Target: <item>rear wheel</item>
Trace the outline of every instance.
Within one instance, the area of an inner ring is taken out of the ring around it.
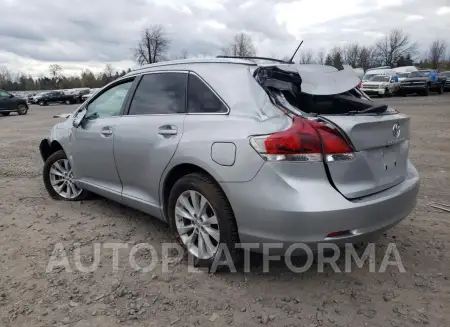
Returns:
[[[68,98],[66,101],[65,99],[65,104],[70,105],[71,103],[71,102]]]
[[[205,266],[210,267],[214,260],[225,260],[226,258],[222,256],[223,250],[219,250],[219,246],[226,247],[231,255],[231,259],[235,264],[239,259],[239,252],[235,245],[239,242],[237,226],[231,207],[223,191],[206,175],[197,173],[193,173],[185,176],[178,180],[174,185],[170,193],[168,201],[168,215],[170,226],[183,245],[194,258],[194,264],[198,266]],[[222,257],[216,259],[217,254]]]
[[[37,103],[41,106],[47,105],[45,104],[47,103],[41,100]]]
[[[10,114],[10,112],[4,112],[0,114],[2,114],[2,116],[9,116]]]
[[[57,200],[76,201],[85,199],[88,195],[88,192],[79,187],[76,182],[73,174],[71,165],[64,151],[60,150],[52,154],[45,162],[43,172],[43,178],[45,187],[50,196],[54,199]]]
[[[27,106],[23,104],[20,104],[18,107],[17,113],[20,115],[26,115],[28,110]]]

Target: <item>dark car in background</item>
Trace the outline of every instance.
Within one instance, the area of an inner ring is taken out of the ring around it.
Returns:
[[[0,114],[4,116],[8,116],[11,112],[16,112],[20,115],[24,115],[27,114],[28,110],[28,106],[26,100],[20,97],[17,97],[10,93],[6,91],[2,90],[0,90]]]
[[[450,91],[450,71],[444,71],[439,74],[439,76],[441,79],[445,79],[444,86],[444,90],[446,91]]]
[[[445,79],[444,79],[438,75],[437,71],[429,69],[431,70],[422,70],[411,72],[409,73],[408,77],[401,81],[400,88],[400,92],[398,92],[404,96],[414,93],[423,95],[428,96],[430,92],[437,92],[438,94],[442,94],[444,90]]]
[[[47,92],[41,93],[34,97],[33,101],[41,106],[44,106],[53,103],[59,103],[72,104],[77,103],[79,102],[76,95],[74,94],[65,94],[64,92],[60,91],[49,91],[51,92]]]

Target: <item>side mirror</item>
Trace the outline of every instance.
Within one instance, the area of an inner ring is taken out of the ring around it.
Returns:
[[[83,120],[84,119],[87,112],[86,108],[83,108],[75,114],[72,123],[73,127],[78,128],[81,124]]]

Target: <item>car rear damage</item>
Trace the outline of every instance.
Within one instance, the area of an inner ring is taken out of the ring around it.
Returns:
[[[293,125],[287,130],[266,136],[257,136],[251,139],[252,146],[268,161],[323,162],[330,182],[347,199],[356,199],[383,191],[400,183],[407,177],[410,119],[387,106],[377,104],[368,98],[355,87],[360,81],[351,69],[337,70],[332,67],[302,67],[302,65],[277,65],[262,67],[255,71],[255,78],[268,93],[275,105],[282,108],[292,115]]]

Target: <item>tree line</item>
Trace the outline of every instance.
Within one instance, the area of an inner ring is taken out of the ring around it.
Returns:
[[[395,67],[416,65],[422,68],[430,68],[442,70],[450,69],[450,55],[446,57],[447,46],[445,41],[437,39],[430,44],[424,56],[420,55],[418,49],[418,43],[412,39],[410,35],[399,29],[395,29],[372,45],[362,45],[355,43],[332,47],[329,51],[322,50],[306,49],[301,48],[296,60],[300,64],[324,64],[339,68],[346,64],[355,68],[359,67],[365,69],[380,66],[388,66]],[[132,70],[117,71],[110,64],[106,64],[102,72],[95,74],[90,69],[85,69],[77,76],[65,76],[61,65],[53,64],[49,66],[47,75],[42,74],[38,79],[20,72],[15,74],[6,68],[0,68],[0,88],[12,91],[45,90],[79,88],[85,87],[92,88],[99,88]],[[184,59],[190,57],[187,50],[182,50],[180,54],[174,56],[170,54],[172,42],[161,25],[152,25],[142,31],[138,44],[132,51],[133,58],[138,65],[150,64],[173,59]],[[257,56],[257,49],[249,35],[245,33],[239,33],[225,46],[220,51],[219,55],[248,57]],[[276,59],[290,60],[287,55]]]

